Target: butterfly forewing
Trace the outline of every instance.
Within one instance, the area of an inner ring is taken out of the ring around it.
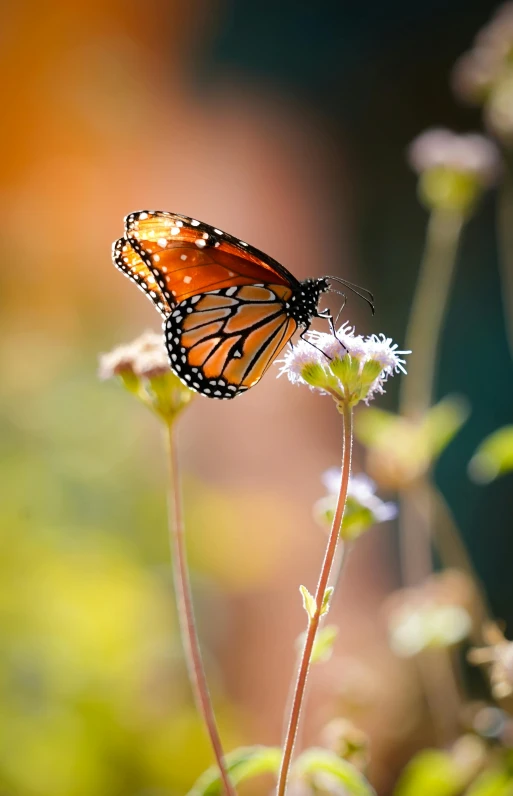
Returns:
[[[141,257],[134,249],[126,238],[120,238],[113,244],[112,251],[113,260],[116,267],[137,284],[140,289],[147,295],[164,317],[168,316],[174,303],[168,292],[159,283],[154,275]]]
[[[276,261],[242,241],[218,229],[181,215],[163,212],[144,211],[131,214],[126,218],[126,236],[133,248],[137,252],[157,281],[160,290],[170,296],[174,302],[178,303],[191,296],[233,286],[272,282],[276,285],[290,286],[298,284],[297,280]]]
[[[290,289],[280,285],[252,286],[226,288],[186,299],[176,306],[166,322],[166,340],[173,370],[188,386],[209,397],[222,398],[233,398],[258,382],[278,354],[296,330],[297,324],[285,311],[285,302],[291,295]]]

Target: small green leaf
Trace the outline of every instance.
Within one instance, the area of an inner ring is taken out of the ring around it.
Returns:
[[[327,625],[320,629],[317,633],[312,652],[311,659],[311,663],[326,662],[330,658],[333,651],[333,647],[338,633],[338,627],[334,625]]]
[[[490,482],[496,478],[513,470],[513,426],[509,425],[497,430],[490,435],[481,443],[469,464],[469,475],[476,482],[484,484]]]
[[[413,758],[404,770],[394,792],[394,796],[458,796],[461,792],[463,785],[461,771],[448,753],[440,750],[429,749],[421,752]]]
[[[463,398],[456,396],[450,396],[440,401],[428,411],[422,422],[422,430],[425,436],[432,458],[438,457],[452,440],[468,418],[470,413],[469,403]]]
[[[278,773],[281,757],[281,750],[277,747],[254,746],[239,748],[226,755],[225,762],[231,781],[236,785],[248,779],[267,773]],[[221,796],[224,792],[217,766],[212,766],[199,778],[187,796]]]
[[[329,610],[330,606],[330,602],[334,591],[334,587],[328,587],[325,592],[322,603],[320,614],[321,617],[327,614]]]
[[[317,606],[315,598],[311,595],[306,587],[301,584],[299,588],[303,599],[303,606],[309,617],[311,619],[313,618],[317,610]]]
[[[315,778],[316,774],[330,774],[336,782],[341,783],[349,796],[375,796],[375,791],[359,771],[351,764],[334,753],[322,748],[312,748],[305,751],[297,760],[292,769],[293,776],[302,778],[309,777]]]

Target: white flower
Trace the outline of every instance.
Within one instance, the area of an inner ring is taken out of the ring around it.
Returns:
[[[371,513],[374,523],[379,523],[394,519],[397,515],[397,508],[395,503],[382,501],[375,493],[376,489],[376,484],[370,477],[363,473],[359,473],[350,477],[347,492],[348,498],[352,498],[358,505]],[[336,467],[332,467],[323,474],[322,480],[330,495],[337,496],[340,489],[341,476],[340,469]]]
[[[338,403],[348,402],[351,406],[363,399],[366,403],[373,398],[375,394],[384,392],[384,384],[389,377],[398,372],[406,373],[405,362],[401,357],[411,352],[398,350],[397,344],[383,335],[373,335],[365,337],[355,334],[355,329],[346,322],[334,335],[315,331],[307,332],[306,339],[302,339],[280,360],[281,368],[279,375],[286,374],[293,384],[305,384],[323,394],[331,394]]]
[[[99,377],[104,380],[120,374],[134,374],[141,377],[150,378],[154,376],[163,375],[170,372],[169,362],[162,334],[147,331],[130,343],[119,346],[109,353],[100,355]]]
[[[498,175],[500,160],[498,149],[492,141],[479,134],[458,135],[445,128],[434,128],[424,132],[413,141],[408,150],[408,158],[411,166],[419,174],[437,167],[443,167],[475,177],[484,186],[488,186],[494,183]]]

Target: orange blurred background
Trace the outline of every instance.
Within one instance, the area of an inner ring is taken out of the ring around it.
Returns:
[[[5,561],[0,567],[0,791],[21,796],[183,795],[212,758],[195,713],[176,634],[165,525],[165,466],[158,426],[118,385],[98,383],[97,355],[161,323],[151,304],[110,263],[110,243],[123,233],[123,216],[137,209],[159,208],[191,215],[241,237],[275,257],[300,278],[336,272],[377,292],[378,318],[352,297],[345,313],[363,334],[381,330],[401,338],[422,241],[424,216],[414,205],[414,181],[407,174],[401,151],[435,108],[445,113],[448,98],[428,99],[428,111],[406,110],[410,93],[398,84],[404,108],[396,119],[391,152],[373,173],[363,151],[373,137],[390,140],[388,114],[396,111],[393,59],[379,48],[379,17],[370,22],[365,64],[355,58],[350,68],[365,75],[346,121],[340,109],[351,88],[344,83],[343,28],[356,14],[336,3],[322,3],[308,17],[306,4],[261,5],[261,28],[277,26],[285,38],[263,38],[260,56],[268,71],[238,67],[237,21],[245,11],[232,2],[34,2],[23,1],[4,6],[0,53],[4,97],[2,203],[2,422],[5,453],[0,464]],[[180,440],[195,600],[208,674],[226,747],[249,743],[279,744],[286,698],[295,660],[294,642],[304,625],[298,583],[314,586],[326,540],[312,519],[312,504],[322,493],[321,472],[340,461],[340,421],[331,403],[279,379],[275,366],[257,388],[233,404],[198,398],[181,421]],[[352,555],[331,616],[341,629],[333,659],[314,675],[303,741],[317,743],[322,725],[341,713],[352,716],[372,737],[371,781],[386,794],[400,764],[428,732],[413,670],[388,652],[379,604],[398,580],[390,525],[364,536]],[[461,3],[445,11],[432,7],[448,25],[448,44],[434,68],[438,76],[487,12],[484,3],[474,3],[465,30],[452,38]],[[406,4],[393,4],[393,42],[427,86],[426,71],[398,20],[408,7],[416,42],[425,19]],[[286,14],[293,30],[299,16],[312,51],[286,45]],[[381,265],[378,254],[393,229],[403,238],[395,272],[389,247]],[[342,32],[320,68],[316,63],[328,34],[323,14]],[[258,54],[261,29],[243,28],[250,54]],[[383,68],[389,94],[371,77]],[[365,124],[365,90],[371,94],[372,116]],[[307,91],[300,85],[311,64],[313,76]],[[355,450],[355,471],[363,468],[362,451]],[[361,128],[362,150],[353,142]]]

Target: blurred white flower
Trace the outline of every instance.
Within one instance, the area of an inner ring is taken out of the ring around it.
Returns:
[[[189,404],[195,394],[185,386],[171,370],[167,353],[162,334],[147,331],[130,343],[119,346],[109,353],[100,355],[99,377],[104,380],[115,377],[119,378],[125,388],[167,423],[173,422],[183,408]]]
[[[500,168],[500,158],[498,150],[494,143],[480,134],[456,134],[445,128],[433,128],[422,133],[413,141],[408,150],[408,158],[411,166],[419,175],[431,169],[441,167],[475,177],[485,188],[495,182]]]
[[[397,507],[395,503],[382,501],[376,494],[376,484],[370,477],[363,473],[359,473],[349,478],[347,497],[360,507],[368,511],[372,517],[372,524],[389,521],[397,516]],[[341,474],[339,468],[333,467],[323,473],[322,480],[329,494],[325,500],[337,498],[340,488]]]
[[[165,374],[170,372],[169,361],[162,334],[147,331],[130,343],[119,346],[110,352],[100,356],[99,377],[104,380],[117,375],[130,374],[146,378]]]

